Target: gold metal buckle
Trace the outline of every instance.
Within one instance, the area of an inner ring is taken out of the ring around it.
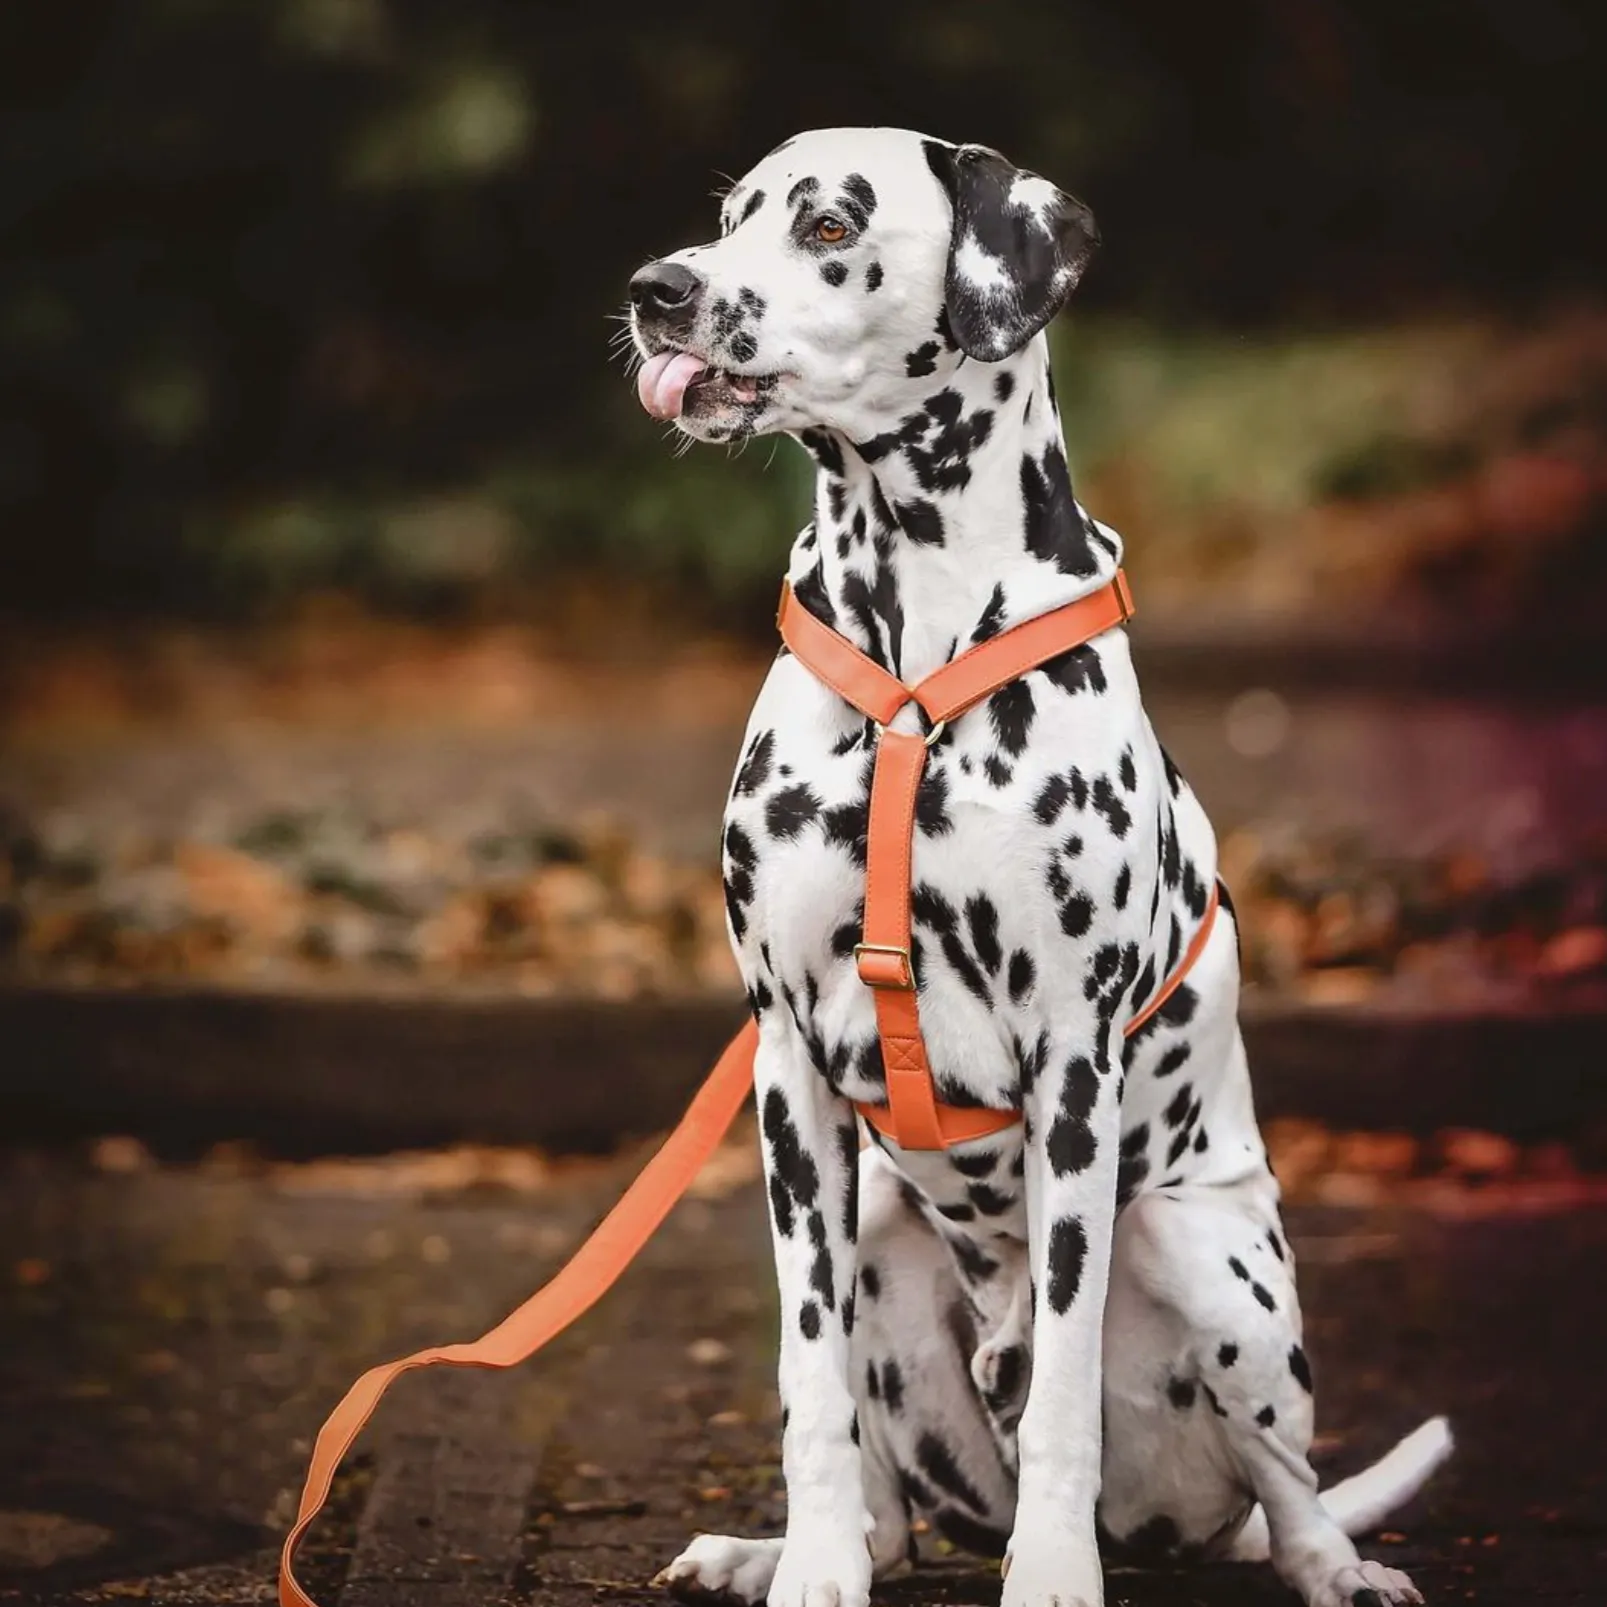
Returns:
[[[924,745],[928,750],[932,749],[945,733],[947,725],[947,719],[940,719],[924,734],[923,741]],[[891,726],[871,720],[879,738],[892,730]]]
[[[896,956],[901,961],[904,974],[902,981],[873,981],[860,973],[861,979],[867,987],[897,991],[912,991],[914,986],[911,956],[907,948],[893,945],[858,943],[853,951],[857,966],[861,955],[866,953]]]

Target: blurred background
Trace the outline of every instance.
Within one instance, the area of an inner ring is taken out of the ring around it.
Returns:
[[[772,652],[776,581],[810,494],[804,456],[788,441],[685,453],[641,413],[610,339],[634,268],[715,231],[715,193],[789,134],[812,125],[890,123],[995,146],[1087,199],[1106,244],[1051,338],[1077,493],[1124,537],[1140,610],[1134,644],[1154,723],[1212,812],[1244,932],[1248,1047],[1303,1276],[1327,1481],[1443,1408],[1462,1437],[1454,1472],[1376,1545],[1446,1601],[1597,1603],[1606,1561],[1599,1354],[1607,1222],[1607,250],[1601,8],[1576,0],[1038,0],[558,5],[541,0],[82,0],[0,6],[0,1103],[0,1592],[28,1607],[140,1597],[171,1603],[265,1602],[312,1431],[351,1377],[378,1358],[479,1330],[547,1275],[634,1169],[633,1141],[671,1123],[741,1009],[717,878],[718,820],[748,707]],[[311,1563],[324,1600],[363,1603],[627,1602],[694,1528],[764,1529],[780,1520],[769,1261],[751,1132],[715,1169],[572,1349],[503,1383],[410,1389],[347,1469]],[[1276,1589],[1228,1571],[1133,1600],[1272,1604]],[[953,1582],[946,1600],[995,1600],[997,1570]]]
[[[1082,500],[1124,532],[1142,606],[1139,645],[1160,727],[1217,815],[1251,923],[1256,981],[1346,999],[1408,971],[1440,987],[1602,970],[1607,369],[1597,18],[1563,1],[1238,0],[1198,15],[1164,0],[1085,4],[562,7],[491,0],[90,0],[0,16],[0,736],[0,966],[32,978],[625,992],[730,988],[713,867],[717,812],[749,695],[764,667],[776,573],[808,500],[804,458],[787,442],[680,457],[639,412],[608,342],[627,276],[643,259],[713,232],[716,190],[800,126],[886,121],[997,146],[1089,199],[1108,244],[1054,337],[1072,462]]]

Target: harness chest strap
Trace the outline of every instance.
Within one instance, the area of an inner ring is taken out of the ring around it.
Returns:
[[[904,683],[803,607],[789,588],[784,588],[777,622],[787,646],[814,675],[877,725],[878,733],[868,818],[865,910],[861,942],[854,950],[860,979],[873,989],[887,1092],[887,1104],[856,1107],[871,1125],[905,1149],[936,1150],[1007,1128],[1021,1119],[1017,1111],[959,1107],[939,1104],[920,1026],[911,944],[911,883],[916,801],[928,751],[950,720],[1043,662],[1081,646],[1132,618],[1134,605],[1121,571],[1102,589],[971,647],[913,687]],[[1178,986],[1208,941],[1218,903],[1214,887],[1202,919],[1178,966],[1127,1025],[1129,1035],[1145,1023]],[[925,737],[888,729],[892,717],[909,702],[917,703],[931,724]]]
[[[868,821],[866,921],[857,957],[861,977],[874,989],[887,1078],[888,1107],[859,1106],[867,1120],[906,1147],[940,1148],[1011,1125],[1019,1114],[938,1105],[921,1037],[910,953],[910,859],[916,798],[928,744],[946,721],[1033,667],[1129,619],[1133,608],[1121,574],[1104,590],[976,646],[910,689],[784,595],[778,622],[790,648],[816,674],[881,727]],[[408,1371],[433,1365],[505,1370],[524,1361],[579,1318],[616,1282],[716,1150],[752,1087],[758,1029],[750,1018],[724,1051],[677,1127],[604,1220],[554,1278],[490,1331],[473,1341],[431,1348],[369,1370],[358,1379],[321,1428],[313,1448],[295,1523],[282,1543],[278,1584],[280,1607],[317,1607],[293,1573],[296,1549],[327,1500],[339,1465],[392,1382]],[[1160,1008],[1204,949],[1218,905],[1215,889],[1199,928],[1175,972],[1125,1028],[1130,1035]],[[885,730],[895,713],[913,698],[934,723],[928,738]]]

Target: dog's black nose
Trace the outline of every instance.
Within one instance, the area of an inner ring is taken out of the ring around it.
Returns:
[[[705,285],[703,277],[685,266],[667,261],[656,261],[639,270],[630,281],[629,294],[632,305],[641,314],[685,314],[692,310]]]

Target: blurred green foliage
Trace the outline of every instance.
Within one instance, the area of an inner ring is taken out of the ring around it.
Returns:
[[[1130,449],[1135,430],[1160,449],[1182,496],[1225,473],[1262,500],[1372,487],[1435,472],[1373,391],[1396,383],[1327,342],[1272,343],[1263,332],[1441,310],[1448,301],[1529,302],[1600,278],[1602,209],[1579,204],[1593,97],[1590,15],[1562,1],[1235,0],[1204,10],[1171,0],[995,0],[757,8],[730,0],[591,8],[522,0],[84,0],[0,10],[0,536],[12,609],[242,610],[332,584],[412,607],[514,576],[537,586],[559,570],[625,564],[735,600],[765,576],[799,516],[803,479],[793,450],[756,446],[733,465],[699,452],[673,466],[607,358],[608,317],[638,261],[713,230],[709,189],[800,126],[887,121],[996,144],[1089,197],[1109,243],[1081,299],[1087,346],[1068,345],[1073,440],[1085,467]]]

